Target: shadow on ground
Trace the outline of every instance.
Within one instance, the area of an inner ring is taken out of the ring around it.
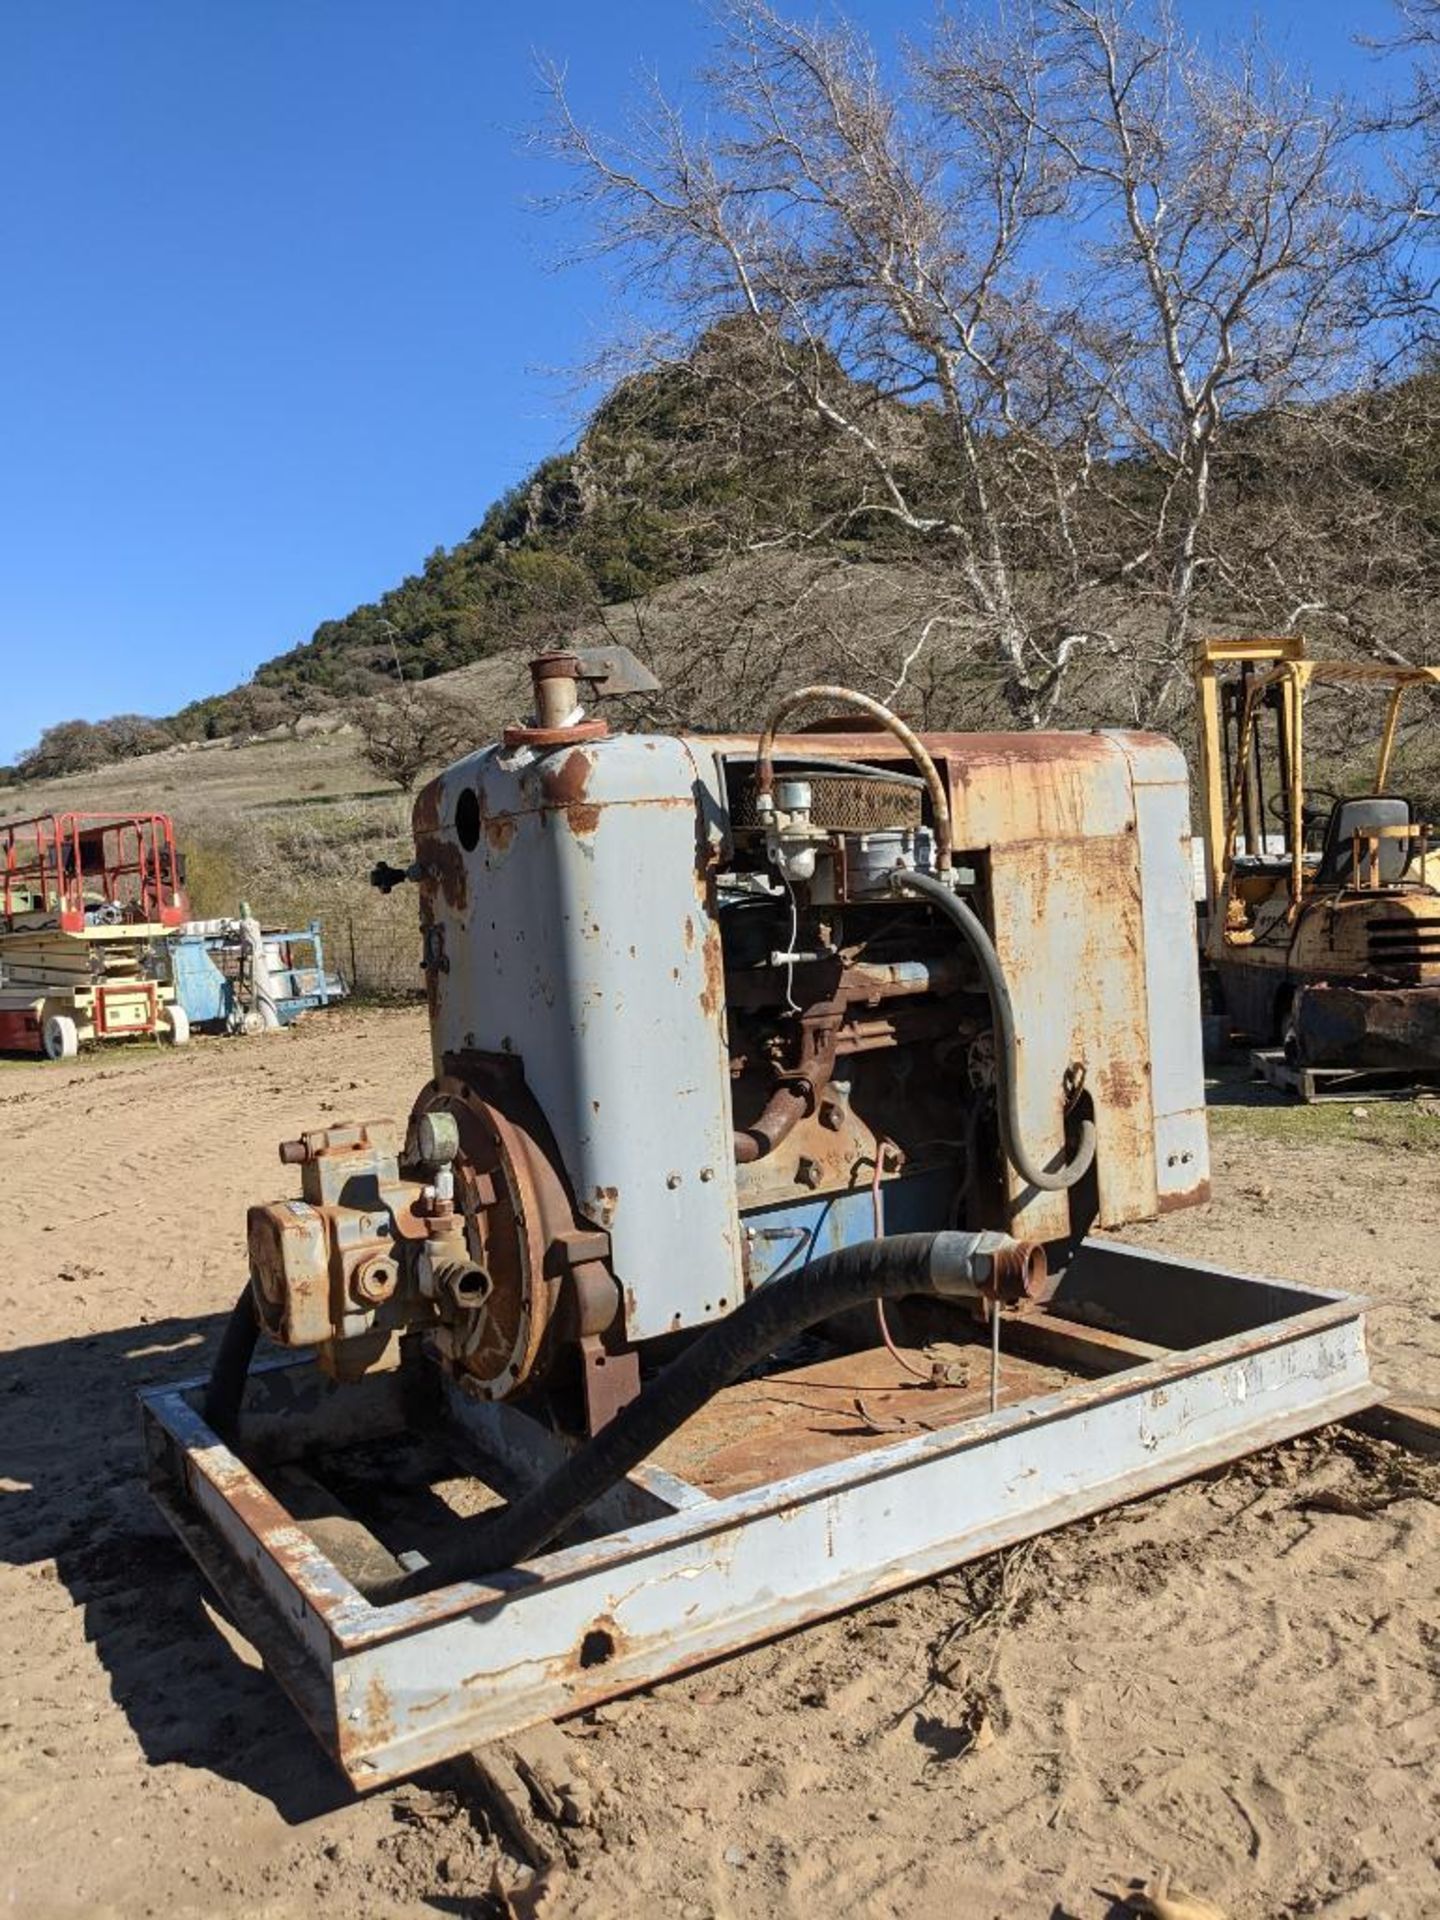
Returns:
[[[200,1577],[150,1500],[144,1484],[136,1402],[139,1390],[207,1372],[224,1320],[224,1315],[163,1319],[140,1326],[15,1350],[7,1354],[0,1389],[0,1558],[19,1567],[54,1559],[59,1577],[83,1613],[85,1630],[149,1762],[205,1768],[268,1799],[287,1822],[299,1823],[347,1802],[351,1796],[276,1683],[233,1651],[204,1610]]]
[[[1208,1107],[1231,1107],[1293,1109],[1299,1104],[1294,1097],[1268,1083],[1253,1076],[1246,1055],[1235,1054],[1206,1062],[1206,1102]]]

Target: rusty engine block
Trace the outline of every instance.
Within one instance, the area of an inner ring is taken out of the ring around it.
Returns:
[[[378,1123],[329,1128],[285,1144],[281,1158],[301,1167],[302,1197],[250,1209],[249,1244],[255,1312],[272,1340],[316,1348],[338,1378],[394,1362],[402,1337],[419,1336],[487,1397],[546,1392],[571,1425],[595,1430],[640,1389],[641,1362],[822,1253],[894,1232],[987,1227],[1046,1250],[1053,1275],[1092,1224],[1112,1227],[1205,1197],[1207,1168],[1184,763],[1171,743],[1139,733],[917,736],[876,704],[837,688],[802,689],[761,737],[617,734],[579,708],[583,685],[623,691],[613,651],[599,664],[562,651],[534,662],[536,716],[431,781],[415,803],[415,865],[377,870],[378,885],[416,880],[434,1065],[404,1132]],[[851,712],[803,734],[777,730],[799,700]],[[997,971],[1014,1035],[997,1013]]]

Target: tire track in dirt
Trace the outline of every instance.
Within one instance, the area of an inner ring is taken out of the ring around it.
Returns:
[[[602,1710],[572,1732],[599,1806],[597,1828],[580,1832],[559,1912],[606,1917],[645,1908],[694,1920],[825,1911],[953,1920],[956,1914],[1103,1914],[1093,1890],[1167,1864],[1242,1920],[1293,1910],[1339,1920],[1377,1908],[1403,1920],[1439,1911],[1440,1648],[1432,1600],[1440,1580],[1440,1514],[1414,1489],[1370,1511],[1391,1457],[1309,1439],[1039,1542],[1002,1617],[986,1625],[983,1578],[956,1574]],[[274,1145],[307,1124],[403,1114],[430,1069],[422,1016],[346,1010],[274,1038],[76,1067],[7,1069],[0,1101],[8,1200],[0,1218],[0,1898],[24,1914],[195,1914],[283,1920],[335,1906],[356,1917],[479,1911],[497,1853],[450,1774],[350,1803],[285,1700],[203,1610],[198,1584],[141,1487],[132,1398],[139,1385],[200,1371],[242,1275],[245,1204],[294,1190]],[[1419,1210],[1420,1186],[1397,1188],[1377,1149],[1348,1155],[1344,1183],[1328,1155],[1221,1148],[1215,1208],[1143,1230],[1146,1243],[1333,1284],[1361,1284],[1392,1300],[1425,1367],[1440,1345],[1403,1250],[1365,1231],[1364,1205]],[[1305,1506],[1314,1493],[1339,1494],[1356,1512]],[[993,1737],[966,1745],[977,1705]]]

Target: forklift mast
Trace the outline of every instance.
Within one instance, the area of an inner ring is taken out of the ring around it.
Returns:
[[[1278,664],[1307,658],[1304,639],[1294,635],[1206,639],[1197,648],[1195,668],[1200,780],[1204,832],[1207,911],[1213,929],[1226,881],[1230,832],[1230,805],[1235,776],[1233,760],[1242,736],[1241,718],[1248,684],[1256,674]],[[1293,827],[1303,795],[1303,773],[1300,702],[1286,682],[1280,729],[1282,779],[1289,793],[1288,815]],[[1258,850],[1263,829],[1255,787],[1248,779],[1241,786],[1242,821],[1249,849]],[[1222,677],[1226,668],[1239,664],[1240,675]],[[1256,764],[1256,786],[1264,781]]]

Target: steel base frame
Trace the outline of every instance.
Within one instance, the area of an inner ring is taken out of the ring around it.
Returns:
[[[1004,1409],[721,1499],[646,1467],[591,1508],[587,1537],[514,1568],[387,1605],[372,1605],[200,1414],[200,1381],[141,1395],[148,1472],[153,1495],[243,1634],[251,1640],[352,1785],[362,1792],[539,1721],[556,1719],[935,1575],[941,1571],[1370,1406],[1381,1398],[1368,1373],[1362,1299],[1255,1279],[1089,1240],[1067,1273],[1055,1309],[1163,1355]],[[256,1371],[247,1398],[244,1447],[257,1466],[403,1428],[416,1403],[399,1373],[336,1387],[304,1356]],[[434,1414],[506,1497],[551,1470],[562,1441],[519,1411],[473,1399],[447,1381]]]

